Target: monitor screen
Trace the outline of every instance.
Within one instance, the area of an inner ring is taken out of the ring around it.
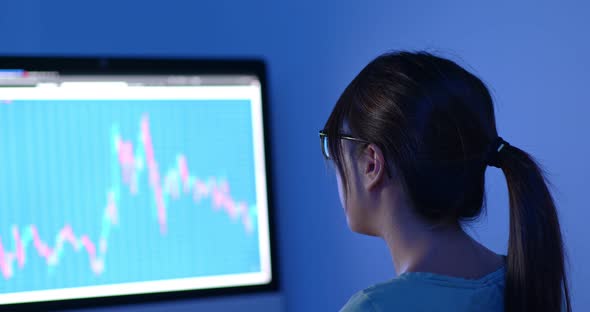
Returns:
[[[23,67],[0,68],[0,305],[173,292],[270,284],[273,280],[271,261],[267,164],[265,149],[262,86],[260,77],[254,72],[242,72],[226,68],[222,73],[215,73],[214,66],[202,73],[197,69],[166,72],[166,61],[151,73],[148,60],[141,70],[109,70],[101,60],[102,70],[87,69],[69,65],[68,70],[53,69],[46,59],[41,70]]]

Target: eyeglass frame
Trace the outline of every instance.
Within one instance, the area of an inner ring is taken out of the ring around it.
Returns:
[[[320,142],[322,153],[325,159],[329,160],[333,158],[329,155],[329,151],[326,151],[327,146],[324,142],[325,139],[327,143],[328,136],[324,129],[319,131]],[[338,133],[336,138],[357,142],[367,144],[372,144],[369,141],[354,137],[349,134],[342,133]]]

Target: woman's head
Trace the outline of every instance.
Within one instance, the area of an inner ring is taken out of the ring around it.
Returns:
[[[529,154],[514,146],[504,145],[500,153],[495,153],[502,142],[497,133],[492,99],[488,90],[482,81],[452,61],[426,53],[396,52],[381,55],[367,65],[345,89],[332,112],[321,134],[324,154],[336,164],[341,199],[352,230],[365,234],[378,235],[384,213],[375,211],[380,204],[379,192],[374,190],[386,189],[403,200],[414,215],[423,221],[435,225],[457,225],[462,221],[476,218],[481,212],[484,202],[484,173],[488,164],[499,167],[506,177],[510,202],[510,229],[508,246],[505,303],[505,311],[559,311],[565,302],[566,311],[571,311],[564,261],[563,243],[555,205],[542,172],[535,160]],[[394,211],[400,207],[387,207]]]
[[[350,187],[359,187],[358,183],[350,183],[359,178],[350,167],[359,164],[358,160],[368,157],[367,149],[376,148],[384,159],[385,179],[391,179],[402,187],[417,215],[432,223],[456,223],[461,220],[477,217],[481,211],[484,195],[484,172],[486,167],[485,158],[488,148],[497,136],[491,96],[483,83],[479,79],[451,61],[426,53],[399,52],[381,55],[367,65],[347,87],[338,101],[325,126],[328,148],[337,167],[345,208],[357,210],[353,198],[357,193]],[[367,142],[333,139],[344,133]]]

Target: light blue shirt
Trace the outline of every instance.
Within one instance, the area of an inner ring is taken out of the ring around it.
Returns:
[[[345,312],[383,312],[387,311],[400,312],[434,312],[462,312],[470,311],[491,312],[504,311],[504,298],[505,266],[479,279],[466,279],[429,273],[413,272],[404,273],[390,281],[372,286],[355,294],[340,311]]]

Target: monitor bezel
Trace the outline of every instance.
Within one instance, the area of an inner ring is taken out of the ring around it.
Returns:
[[[64,75],[106,75],[111,76],[128,75],[253,75],[257,77],[260,83],[262,106],[262,115],[267,188],[268,216],[269,237],[271,264],[271,281],[266,284],[243,286],[175,291],[72,299],[20,303],[5,305],[0,305],[0,310],[20,311],[43,310],[57,310],[125,305],[214,297],[247,294],[275,292],[279,292],[277,253],[276,249],[275,212],[273,201],[272,163],[268,97],[267,68],[265,60],[261,58],[205,58],[183,57],[106,57],[38,55],[30,56],[15,56],[1,55],[0,60],[0,69],[16,69],[28,71],[36,71],[57,72]]]

